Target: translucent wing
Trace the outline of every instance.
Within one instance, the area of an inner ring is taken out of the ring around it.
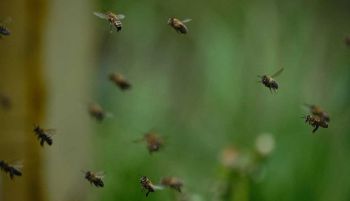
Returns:
[[[125,15],[121,14],[118,14],[117,17],[120,21],[121,20],[125,18]]]
[[[152,185],[153,189],[156,190],[162,190],[165,188],[162,186],[156,185]]]
[[[96,172],[95,175],[97,178],[103,179],[105,177],[105,173],[102,171],[98,172]]]
[[[15,161],[15,162],[11,164],[11,166],[18,170],[21,170],[23,167],[23,161],[21,160],[17,161]]]
[[[191,19],[186,19],[181,21],[184,23],[187,23],[193,20]]]
[[[275,72],[272,76],[271,74],[271,77],[275,77],[279,75],[283,72],[284,68],[279,69],[276,73]]]
[[[44,131],[46,135],[50,135],[51,136],[56,134],[56,129],[44,129]]]
[[[104,19],[108,19],[108,16],[106,14],[98,12],[94,12],[93,14],[98,17]]]

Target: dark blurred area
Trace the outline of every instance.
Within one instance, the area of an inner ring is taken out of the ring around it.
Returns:
[[[350,163],[348,159],[350,152],[349,120],[350,52],[350,2],[323,0],[303,1],[253,0],[183,1],[121,1],[15,0],[0,2],[0,26],[11,31],[0,38],[0,159],[10,163],[23,162],[22,175],[11,180],[4,170],[0,172],[0,201],[55,201],[164,200],[187,201],[222,200],[239,201],[258,200],[309,201],[350,200]],[[331,120],[328,128],[320,128],[316,131],[301,118],[310,112],[304,104],[315,104],[327,111]],[[41,147],[33,132],[34,124],[55,130],[52,146]],[[125,15],[120,33],[113,29],[106,20],[97,17],[92,13],[108,11]],[[283,73],[274,79],[280,84],[277,93],[271,92],[258,81],[261,75],[271,75],[283,67]],[[187,23],[188,34],[180,34],[166,23],[170,17],[193,20]],[[97,188],[84,178],[87,171],[104,172],[104,188]],[[156,188],[146,197],[140,182],[141,176],[147,176]],[[157,189],[158,184],[167,185],[164,190]],[[156,133],[151,139],[146,133]]]

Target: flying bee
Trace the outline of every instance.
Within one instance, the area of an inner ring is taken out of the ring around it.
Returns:
[[[41,146],[44,146],[45,142],[49,145],[51,146],[53,142],[52,137],[52,136],[55,131],[54,129],[44,129],[39,126],[40,125],[35,125],[33,130],[39,141]]]
[[[140,182],[142,190],[146,190],[147,191],[146,193],[146,197],[150,194],[148,193],[155,192],[157,190],[162,190],[163,188],[164,187],[154,185],[151,181],[150,179],[145,176],[143,176],[140,178]]]
[[[313,127],[314,127],[313,131],[311,132],[315,133],[319,127],[326,128],[328,128],[328,122],[321,118],[321,117],[314,115],[306,115],[308,116],[302,118],[305,118],[305,123],[307,123]]]
[[[2,160],[0,160],[0,169],[4,171],[4,172],[9,174],[10,178],[12,179],[16,176],[22,176],[22,172],[21,171],[22,165],[18,164],[14,165],[9,164]]]
[[[165,177],[161,179],[160,184],[164,186],[172,188],[179,192],[181,192],[181,188],[183,187],[183,183],[179,178],[173,177]]]
[[[164,144],[164,143],[163,139],[156,134],[157,133],[151,132],[147,132],[142,139],[134,141],[135,142],[146,141],[147,147],[148,150],[151,155],[154,152],[159,151],[159,150]]]
[[[12,19],[9,18],[5,20],[2,20],[0,23],[0,38],[2,38],[4,36],[8,36],[12,33],[11,32],[5,25],[7,23]]]
[[[269,91],[275,90],[273,91],[277,91],[278,87],[278,86],[277,82],[272,78],[274,78],[281,74],[283,72],[284,68],[282,68],[279,70],[271,76],[265,75],[261,76],[257,76],[261,78],[261,81],[258,82],[260,82],[265,86],[271,90]]]
[[[191,21],[191,19],[180,20],[174,17],[172,17],[168,19],[168,25],[169,25],[175,29],[178,33],[185,34],[188,32],[188,29],[186,25],[184,24]]]
[[[83,173],[85,174],[85,178],[86,179],[90,182],[90,184],[96,185],[94,186],[98,187],[104,187],[104,184],[102,178],[103,180],[104,174],[101,172],[95,173],[91,171],[87,171]]]
[[[316,105],[313,105],[305,104],[309,109],[311,114],[315,116],[317,116],[326,121],[326,122],[330,122],[330,118],[328,113],[323,110],[323,109]]]
[[[110,73],[109,79],[113,82],[122,90],[123,90],[123,91],[131,88],[131,84],[123,77],[124,76],[118,73],[112,73],[111,75]]]
[[[126,17],[122,14],[118,14],[118,15],[108,11],[109,12],[104,13],[98,12],[94,12],[93,14],[100,18],[108,20],[108,21],[112,27],[113,25],[117,30],[117,32],[121,31],[122,27],[122,22],[120,21]]]
[[[89,114],[98,121],[100,122],[106,118],[107,117],[112,117],[112,114],[109,113],[105,111],[104,110],[99,104],[95,103],[91,103],[88,108]]]

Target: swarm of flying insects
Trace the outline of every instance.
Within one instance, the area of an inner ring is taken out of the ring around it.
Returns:
[[[0,21],[0,39],[4,36],[9,36],[11,33],[11,31],[4,25],[10,22],[11,20],[11,18],[8,18],[8,19]]]
[[[165,177],[161,179],[160,184],[163,186],[171,188],[179,192],[183,191],[180,189],[183,187],[183,183],[179,178],[173,177]]]
[[[91,117],[95,118],[98,122],[104,121],[103,120],[107,117],[112,117],[112,114],[109,113],[104,110],[99,104],[95,103],[90,103],[92,104],[89,104],[88,110]]]
[[[22,176],[22,172],[21,171],[22,166],[23,165],[19,164],[12,165],[2,160],[0,160],[0,169],[6,173],[9,174],[10,178],[12,179],[16,176]]]
[[[87,172],[83,172],[85,176],[85,180],[86,178],[90,183],[91,184],[95,185],[97,187],[104,187],[104,183],[102,179],[103,179],[104,175],[104,173],[102,172],[97,172],[97,173],[90,171],[85,171]]]
[[[54,129],[44,129],[39,126],[40,125],[35,125],[33,131],[37,137],[40,142],[41,147],[42,146],[46,143],[51,146],[53,142],[52,137],[52,136],[55,131]]]
[[[272,90],[276,92],[278,88],[278,84],[273,78],[277,77],[279,75],[283,72],[284,68],[281,68],[281,69],[277,71],[277,72],[270,76],[267,75],[257,76],[262,79],[258,82],[261,82],[265,87],[269,88],[272,93]]]
[[[143,176],[140,178],[140,182],[142,190],[146,190],[146,197],[150,194],[148,193],[154,192],[158,190],[163,190],[163,187],[159,186],[153,184],[149,178],[145,176]]]
[[[323,110],[323,109],[316,105],[314,105],[304,104],[308,107],[311,114],[307,115],[304,117],[303,118],[305,119],[305,123],[307,123],[313,127],[314,127],[313,131],[311,132],[315,133],[318,129],[319,127],[324,128],[328,128],[328,125],[330,121],[330,117],[328,113]]]
[[[93,14],[102,19],[108,20],[108,23],[109,21],[111,27],[113,27],[114,26],[118,32],[122,30],[122,24],[121,20],[125,18],[126,17],[122,14],[116,14],[112,12],[109,11],[104,13],[98,12],[94,12]],[[111,28],[111,32],[112,32],[112,28]]]
[[[168,24],[175,29],[178,33],[185,34],[188,32],[188,29],[186,25],[184,24],[189,22],[192,20],[190,19],[180,20],[174,17],[172,17],[168,19]]]
[[[162,138],[155,133],[153,132],[149,132],[145,134],[143,138],[139,140],[135,140],[134,142],[141,142],[145,141],[147,145],[147,148],[150,154],[151,154],[160,150],[160,149],[164,144],[164,142]]]
[[[109,75],[109,79],[115,84],[122,90],[127,90],[131,88],[131,84],[124,78],[124,76],[118,73],[113,73]]]

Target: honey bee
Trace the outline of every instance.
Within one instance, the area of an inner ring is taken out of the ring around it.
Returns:
[[[183,187],[183,183],[179,178],[173,177],[164,177],[166,178],[162,178],[160,184],[164,186],[172,188],[179,192],[181,192],[181,188]]]
[[[130,88],[131,88],[131,84],[123,77],[124,76],[118,73],[112,73],[111,75],[110,73],[109,79],[113,82],[122,90],[126,90]]]
[[[40,145],[43,146],[44,146],[45,142],[49,145],[51,146],[53,142],[52,137],[52,136],[55,131],[54,129],[44,129],[40,127],[38,126],[40,125],[35,125],[33,130],[35,134],[40,142]]]
[[[104,13],[98,12],[94,12],[93,14],[100,18],[108,20],[108,21],[112,27],[113,25],[117,30],[117,32],[121,31],[122,27],[122,22],[120,21],[126,17],[122,14],[118,14],[118,15],[108,11],[109,12]]]
[[[174,17],[172,17],[168,19],[168,24],[175,29],[178,33],[185,34],[188,32],[188,29],[186,25],[184,24],[191,21],[191,19],[180,20]]]
[[[277,91],[278,87],[278,84],[273,78],[278,76],[279,75],[283,72],[284,68],[282,68],[279,70],[271,76],[265,75],[261,76],[257,76],[261,78],[261,81],[258,82],[260,82],[265,86],[270,89],[271,93],[273,89],[273,91]]]
[[[151,155],[154,152],[159,151],[159,149],[163,146],[164,142],[162,138],[157,135],[157,134],[153,132],[149,132],[144,135],[144,137],[140,140],[133,141],[135,142],[146,141],[147,147],[148,150]]]
[[[305,123],[307,123],[313,127],[314,127],[313,131],[311,132],[315,133],[318,129],[320,127],[324,128],[328,128],[328,122],[321,118],[321,117],[314,115],[306,115],[308,116],[304,117],[305,119]]]
[[[102,172],[96,173],[95,173],[91,171],[88,171],[84,172],[85,176],[85,180],[86,178],[90,183],[91,184],[95,185],[97,187],[104,187],[104,184],[102,178],[103,180],[104,174]]]
[[[109,113],[103,110],[103,109],[99,104],[95,103],[91,103],[89,106],[88,110],[90,115],[91,116],[96,119],[96,120],[100,122],[106,118],[106,117],[110,117],[113,115]]]
[[[147,191],[146,193],[146,197],[150,194],[148,193],[155,192],[157,190],[162,190],[163,188],[164,187],[154,185],[151,181],[150,179],[145,176],[143,176],[140,178],[140,182],[142,190],[146,190]]]
[[[22,172],[21,171],[22,165],[16,164],[18,165],[13,165],[9,164],[2,160],[0,160],[0,169],[4,171],[4,172],[9,174],[9,175],[12,180],[15,176],[22,176]]]
[[[316,105],[313,105],[305,104],[309,109],[311,114],[315,116],[317,116],[326,121],[326,122],[330,122],[330,118],[328,113],[323,110],[323,109]]]
[[[9,18],[5,20],[2,20],[0,23],[0,38],[2,38],[4,36],[8,36],[12,33],[11,32],[5,25],[5,23],[9,22],[11,19]]]

